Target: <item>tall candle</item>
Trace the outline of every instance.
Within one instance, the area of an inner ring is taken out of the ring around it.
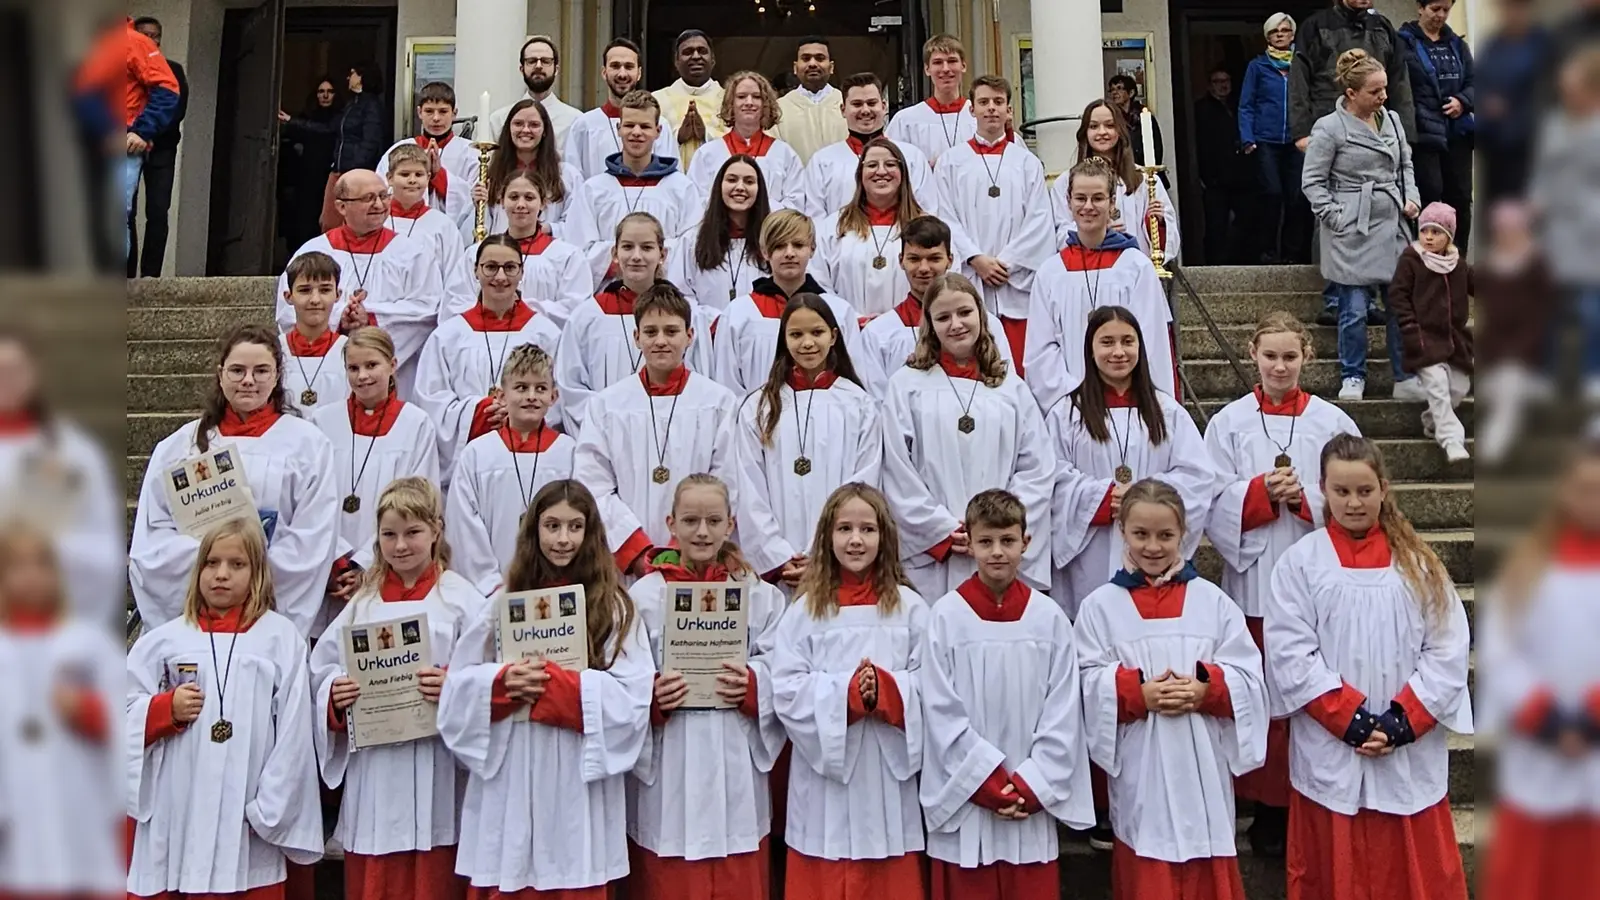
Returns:
[[[484,91],[480,97],[480,105],[477,128],[475,132],[477,142],[492,142],[497,138],[490,133],[490,122],[492,114],[492,102],[490,92]]]
[[[1153,117],[1147,107],[1140,112],[1140,120],[1143,158],[1145,166],[1153,166],[1158,164],[1154,142],[1154,128]]]

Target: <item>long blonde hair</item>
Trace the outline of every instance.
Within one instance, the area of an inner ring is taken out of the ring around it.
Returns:
[[[248,596],[244,604],[241,625],[247,627],[275,608],[275,591],[267,556],[267,541],[258,518],[239,516],[222,521],[211,528],[201,539],[188,582],[183,609],[184,621],[197,625],[204,603],[200,586],[201,574],[216,542],[226,537],[238,537],[242,542],[245,554],[251,565],[251,577]]]
[[[838,213],[836,234],[839,238],[851,233],[865,239],[872,234],[871,225],[866,212],[867,202],[862,184],[868,152],[880,148],[888,151],[897,163],[901,174],[901,181],[896,202],[897,221],[901,226],[924,214],[913,193],[911,173],[904,154],[893,141],[881,136],[868,141],[863,148],[855,173],[853,200]]]
[[[922,371],[929,371],[938,364],[942,348],[933,326],[931,305],[943,292],[963,293],[973,299],[978,310],[979,333],[974,350],[974,357],[981,379],[987,387],[996,388],[1003,384],[1009,370],[1009,365],[1002,356],[989,326],[988,316],[980,293],[970,280],[958,273],[948,272],[935,278],[923,296],[921,304],[924,312],[917,333],[917,343],[906,362],[907,367]]]
[[[1420,605],[1426,619],[1435,623],[1444,621],[1451,603],[1451,577],[1447,568],[1430,546],[1418,535],[1407,518],[1399,509],[1389,488],[1389,479],[1382,453],[1371,439],[1345,433],[1336,435],[1324,446],[1320,458],[1320,476],[1325,479],[1329,462],[1336,460],[1367,465],[1385,487],[1385,495],[1381,503],[1378,520],[1384,532],[1395,566]],[[1331,501],[1324,498],[1324,521],[1334,522]]]
[[[806,571],[797,588],[797,593],[806,597],[808,613],[815,619],[825,619],[836,615],[839,609],[838,594],[842,584],[842,571],[833,552],[832,533],[840,508],[851,499],[860,499],[873,508],[879,531],[879,544],[877,557],[873,564],[873,586],[880,615],[888,616],[899,608],[899,587],[908,584],[901,561],[897,527],[883,494],[877,489],[860,481],[840,485],[826,500],[818,518]]]
[[[730,491],[726,483],[717,476],[706,473],[693,473],[680,480],[675,488],[671,509],[672,516],[677,517],[679,503],[687,490],[698,487],[711,488],[721,493],[726,510],[731,520],[733,514]],[[727,570],[731,579],[738,579],[754,574],[754,569],[744,556],[736,543],[731,538],[724,541],[718,553],[716,562]]]
[[[432,560],[441,573],[449,567],[451,559],[451,549],[446,539],[442,497],[438,488],[426,478],[419,476],[409,476],[393,480],[380,494],[374,513],[379,533],[384,515],[393,511],[404,519],[420,521],[435,529],[437,536],[432,549]],[[364,591],[375,594],[380,591],[391,569],[382,553],[380,537],[375,533],[373,545],[374,564],[364,573],[362,587]]]

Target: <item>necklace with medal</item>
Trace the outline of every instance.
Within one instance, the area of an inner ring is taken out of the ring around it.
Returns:
[[[681,391],[674,394],[665,428],[658,437],[654,404],[655,395],[650,393],[647,387],[647,397],[650,407],[650,421],[653,441],[657,450],[658,463],[651,473],[652,480],[655,484],[662,485],[667,484],[671,477],[670,469],[665,463],[666,441],[670,440],[670,431],[675,415],[675,410]]]
[[[953,114],[949,114],[936,110],[942,132],[947,144],[947,148],[953,148],[958,140],[960,128],[960,113],[964,105]],[[953,127],[947,126],[948,115],[953,115],[955,119]]]
[[[489,380],[490,386],[486,392],[486,396],[496,400],[504,394],[499,384],[500,376],[512,337],[508,335],[502,346],[498,362],[496,362],[489,337],[489,329],[487,322],[485,329],[482,333],[485,345],[486,357],[490,364]],[[514,309],[507,312],[509,322],[514,313]]]
[[[793,471],[798,476],[804,477],[812,471],[812,462],[806,454],[805,450],[808,436],[812,434],[812,407],[818,389],[814,387],[808,391],[808,401],[803,425],[796,417],[796,424],[799,441],[799,454],[793,464]],[[798,412],[798,392],[795,392],[796,402],[796,409]]]
[[[1101,251],[1084,248],[1085,267],[1083,274],[1086,289],[1089,294],[1089,307],[1091,311],[1098,308],[1098,291],[1102,270],[1099,266]],[[1095,275],[1092,285],[1089,276],[1089,268],[1094,268]],[[1095,256],[1092,262],[1088,255],[1091,251]]]
[[[1128,446],[1132,431],[1131,419],[1132,415],[1130,411],[1125,435],[1118,431],[1113,410],[1107,409],[1107,420],[1118,443],[1120,464],[1114,469],[1114,478],[1118,484],[1127,485],[1133,481],[1133,471],[1127,463]]]
[[[375,434],[370,439],[368,448],[357,472],[355,462],[356,416],[363,413],[361,405],[358,401],[356,411],[352,413],[351,428],[351,453],[352,487],[351,493],[344,498],[342,506],[343,511],[348,514],[355,514],[361,509],[362,503],[357,491],[379,435]],[[386,416],[389,399],[387,396],[377,411],[378,428],[381,429],[383,420]]]
[[[1298,419],[1298,415],[1291,415],[1291,425],[1288,440],[1285,444],[1279,444],[1272,436],[1267,424],[1264,411],[1258,400],[1258,411],[1263,431],[1268,440],[1280,450],[1274,460],[1274,469],[1279,469],[1292,467],[1292,460],[1287,448],[1292,445]]]
[[[1003,143],[999,161],[993,172],[989,168],[986,158],[988,154],[980,152],[977,155],[986,172],[986,176],[990,184],[986,195],[991,198],[999,198],[1002,192],[998,182],[998,176],[1003,168],[1004,160],[1004,148]]]
[[[537,449],[532,453],[534,460],[529,482],[525,489],[520,473],[519,452],[515,449],[510,449],[519,495],[524,501],[524,510],[519,516],[519,532],[523,526],[537,482],[537,472],[542,454]],[[542,443],[542,437],[545,423],[541,422],[538,427],[532,434],[536,448]],[[512,430],[513,437],[517,434]]]
[[[981,379],[975,379],[972,389],[964,402],[962,400],[953,379],[948,372],[942,369],[962,410],[962,414],[957,421],[957,430],[963,434],[971,434],[975,429],[975,420],[970,411]]]
[[[316,368],[311,376],[307,378],[301,361],[302,357],[293,356],[298,370],[307,386],[300,394],[300,401],[302,406],[309,407],[315,406],[319,400],[319,396],[313,385],[320,374],[321,369],[327,358],[328,354],[324,353],[320,358]]]
[[[898,238],[898,226],[893,226],[882,242],[877,241],[876,227],[868,223],[869,233],[874,244],[876,254],[872,261],[872,265],[875,270],[883,270],[887,265],[887,260],[884,251],[890,242]]]
[[[354,240],[347,241],[347,253],[351,259],[351,267],[358,285],[358,291],[363,299],[366,295],[365,284],[379,251],[376,248],[377,240],[373,239],[374,248],[371,252],[366,254],[368,257],[366,269],[360,268],[357,262]]]
[[[725,260],[723,268],[729,272],[731,279],[727,297],[731,301],[737,298],[738,294],[739,281],[743,266],[746,260],[742,246],[736,260],[733,257],[733,248],[730,241],[729,254],[729,259]]]
[[[419,216],[415,218],[410,218],[411,225],[409,226],[406,237],[410,238],[413,237],[417,224],[421,217]],[[395,218],[392,211],[389,218],[386,222],[386,226],[390,226],[392,230],[398,232],[398,228],[393,226],[395,222]]]
[[[234,633],[227,656],[226,666],[218,667],[214,630],[207,630],[213,664],[213,675],[218,687],[218,721],[213,724],[210,730],[211,742],[220,744],[227,742],[233,735],[233,724],[226,718],[225,707],[225,695],[227,686],[231,677],[231,663],[238,638],[238,632]]]

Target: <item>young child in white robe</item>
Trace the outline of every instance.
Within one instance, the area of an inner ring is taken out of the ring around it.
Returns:
[[[390,154],[396,147],[409,144],[420,148],[426,153],[429,173],[425,202],[447,216],[458,230],[471,227],[474,217],[471,189],[478,182],[480,159],[470,140],[458,138],[452,128],[458,112],[454,88],[448,82],[435,81],[425,84],[417,94],[416,112],[421,133],[390,148],[378,162],[377,173],[390,181]]]
[[[1342,409],[1300,389],[1301,368],[1314,356],[1309,331],[1289,313],[1278,311],[1267,314],[1255,328],[1249,347],[1261,381],[1252,392],[1226,406],[1210,419],[1203,438],[1218,476],[1218,494],[1211,507],[1205,532],[1223,559],[1222,589],[1240,605],[1253,638],[1261,647],[1264,599],[1275,562],[1298,540],[1323,524],[1323,497],[1314,478],[1301,479],[1299,472],[1309,472],[1322,447],[1337,433],[1360,434],[1356,425]],[[1266,765],[1236,780],[1236,795],[1257,805],[1248,836],[1256,853],[1281,858],[1286,836],[1289,795],[1288,721],[1279,718],[1269,725]]]
[[[195,562],[198,540],[179,530],[172,513],[167,486],[189,485],[188,474],[180,471],[187,460],[206,453],[207,468],[234,465],[242,469],[267,539],[267,562],[271,566],[276,610],[293,622],[305,637],[311,637],[337,553],[341,494],[330,440],[315,426],[290,410],[281,380],[283,361],[277,333],[258,325],[237,325],[222,337],[215,358],[216,380],[202,403],[202,416],[178,429],[154,447],[142,484],[128,557],[130,587],[147,630],[182,616],[181,593]],[[236,449],[239,458],[217,460],[219,445]]]
[[[976,78],[969,93],[971,114],[976,116],[976,133],[961,140],[939,156],[934,169],[948,217],[962,228],[979,253],[966,262],[983,288],[986,310],[1000,317],[1013,358],[1023,358],[1034,273],[1055,253],[1054,218],[1046,187],[1044,165],[1009,128],[1012,115],[1010,82],[993,74]]]
[[[549,225],[543,220],[548,214],[539,180],[532,172],[519,170],[510,175],[500,196],[505,222],[502,231],[515,240],[521,253],[521,277],[517,283],[522,301],[560,327],[574,308],[594,295],[595,282],[582,248],[555,237]],[[475,242],[460,257],[457,269],[446,281],[448,310],[441,312],[441,318],[462,313],[474,306],[478,300],[479,286],[477,261],[482,242]]]
[[[1179,259],[1181,248],[1178,212],[1160,178],[1155,182],[1156,198],[1153,205],[1149,200],[1147,183],[1134,158],[1127,123],[1122,114],[1103,99],[1096,99],[1087,105],[1081,116],[1077,138],[1079,149],[1078,162],[1097,157],[1116,173],[1110,215],[1111,227],[1132,237],[1148,258],[1152,249],[1147,216],[1153,213],[1158,220],[1158,237],[1168,264]],[[1058,247],[1065,248],[1069,234],[1082,225],[1076,219],[1077,210],[1069,202],[1069,183],[1059,177],[1052,187],[1051,196],[1056,210]]]
[[[1024,355],[1025,375],[1042,409],[1048,409],[1084,381],[1086,360],[1076,353],[1084,338],[1083,324],[1096,309],[1115,305],[1130,310],[1149,341],[1141,346],[1156,388],[1179,400],[1170,330],[1171,313],[1159,280],[1150,261],[1125,233],[1107,230],[1109,203],[1115,175],[1096,157],[1074,166],[1069,176],[1078,226],[1063,250],[1046,258],[1034,277]]]
[[[933,281],[914,357],[890,378],[884,405],[884,489],[903,539],[902,550],[909,582],[925,596],[942,596],[966,581],[976,568],[969,554],[969,536],[957,513],[980,491],[1001,487],[1019,498],[1028,512],[1028,534],[1050,535],[1050,501],[1057,467],[1039,410],[1023,382],[1000,357],[998,339],[989,330],[976,286],[959,274],[947,274]],[[1026,552],[1021,577],[1035,587],[1050,586],[1050,551],[1042,540]]]
[[[440,700],[440,736],[470,774],[463,805],[456,871],[470,879],[470,900],[608,900],[608,884],[628,874],[626,774],[633,769],[649,737],[649,714],[655,670],[646,634],[607,547],[605,528],[592,494],[579,482],[563,479],[540,488],[523,526],[505,587],[508,593],[581,583],[587,608],[588,668],[579,673],[544,660],[496,661],[499,602],[491,602],[458,642]]]
[[[924,42],[922,49],[923,73],[930,81],[934,92],[922,102],[906,106],[892,117],[885,130],[886,136],[900,143],[917,146],[935,168],[944,154],[972,137],[978,127],[975,105],[968,102],[970,98],[961,95],[962,82],[967,71],[967,61],[964,46],[954,35],[936,34]]]
[[[314,251],[295,257],[284,274],[289,288],[284,300],[294,309],[295,323],[279,337],[286,367],[282,377],[289,404],[309,419],[319,407],[338,404],[349,395],[349,386],[340,365],[346,337],[330,327],[330,314],[340,299],[339,285],[340,269],[338,263],[325,253]]]
[[[1143,351],[1143,334],[1133,315],[1123,307],[1107,306],[1090,313],[1081,352],[1088,361],[1084,381],[1069,395],[1046,410],[1044,417],[1058,468],[1052,508],[1054,577],[1052,595],[1075,621],[1081,600],[1102,585],[1122,567],[1125,545],[1120,531],[1114,525],[1121,498],[1135,480],[1155,477],[1178,491],[1185,504],[1184,558],[1191,558],[1202,537],[1216,487],[1216,475],[1193,419],[1172,397],[1155,389]]]
[[[779,620],[772,665],[775,710],[795,748],[787,795],[785,900],[925,900],[923,852],[925,841],[916,780],[922,764],[924,730],[920,684],[921,652],[929,609],[922,597],[904,584],[896,526],[881,492],[870,486],[853,482],[834,490],[825,504],[812,542],[812,555],[796,597]]]
[[[898,143],[885,136],[885,121],[888,109],[883,81],[873,72],[862,72],[842,78],[839,90],[844,99],[840,109],[846,124],[847,136],[842,140],[824,146],[811,155],[804,172],[805,212],[819,222],[850,203],[860,179],[850,175],[858,170],[866,145],[880,138],[896,146],[896,151],[907,163],[910,190],[914,191],[919,207],[930,214],[941,214],[941,200],[929,157],[913,143]]]
[[[738,155],[748,156],[756,162],[768,187],[772,209],[805,210],[804,164],[795,149],[775,136],[783,111],[776,92],[764,75],[747,70],[735,73],[724,82],[724,98],[719,117],[729,130],[725,134],[698,147],[689,164],[687,173],[703,197],[712,195],[718,172],[729,158]]]
[[[713,377],[742,398],[767,381],[774,360],[774,347],[782,344],[781,320],[788,303],[803,292],[822,298],[839,330],[838,337],[848,347],[854,347],[858,331],[858,315],[846,300],[824,291],[808,271],[815,251],[815,231],[810,219],[795,210],[781,210],[766,218],[759,233],[760,255],[771,275],[757,277],[750,291],[729,303],[711,325]]]
[[[693,473],[677,483],[669,526],[677,549],[658,556],[650,573],[633,585],[630,592],[648,636],[658,669],[651,712],[652,733],[629,782],[629,833],[632,843],[629,895],[633,900],[689,900],[725,896],[765,900],[769,889],[767,837],[772,825],[768,775],[788,739],[773,709],[773,685],[770,666],[775,627],[786,605],[783,595],[761,581],[730,538],[735,524],[728,486],[714,476]],[[690,689],[684,674],[664,667],[665,620],[680,609],[667,598],[683,583],[723,583],[741,586],[749,655],[744,663],[724,663],[714,687],[722,708],[684,708]]]
[[[731,430],[731,467],[744,554],[760,576],[793,591],[803,577],[811,554],[810,544],[824,501],[839,486],[850,482],[879,483],[883,451],[880,405],[861,386],[832,307],[818,294],[801,292],[788,301],[778,324],[779,346],[762,387],[742,399]]]
[[[627,377],[594,396],[589,403],[576,451],[575,478],[595,492],[619,569],[637,577],[646,573],[651,547],[665,547],[670,537],[666,524],[676,480],[695,472],[722,476],[729,465],[727,431],[738,401],[724,386],[685,367],[684,354],[694,336],[691,304],[668,282],[659,282],[638,299],[634,339],[644,362],[637,376]]]
[[[671,254],[666,276],[692,301],[711,310],[724,310],[736,297],[750,292],[753,282],[766,274],[758,239],[771,210],[770,190],[755,158],[742,155],[729,157],[713,175],[703,217],[679,237],[677,251]]]
[[[7,762],[0,770],[0,792],[7,800],[8,835],[0,850],[0,897],[122,897],[126,889],[124,786],[127,754],[122,752],[115,724],[125,698],[123,644],[102,617],[75,616],[67,596],[67,578],[49,533],[37,524],[14,519],[0,533],[0,675],[8,686],[7,700],[0,712],[0,752]]]
[[[577,441],[546,422],[548,412],[560,396],[553,379],[553,361],[545,350],[532,343],[514,347],[503,368],[500,385],[507,412],[505,425],[470,442],[458,457],[447,502],[446,520],[450,523],[453,554],[452,567],[487,597],[500,589],[512,561],[523,519],[539,489],[550,482],[573,477]]]
[[[462,252],[462,243],[459,223],[428,203],[430,171],[427,151],[414,143],[402,143],[390,151],[387,157],[390,169],[388,179],[392,195],[389,217],[384,226],[412,240],[421,241],[427,245],[439,270],[440,282],[447,285],[459,268]]]
[[[345,896],[352,898],[463,898],[466,883],[455,874],[458,815],[458,769],[450,752],[438,736],[356,748],[350,736],[352,706],[360,699],[361,687],[346,671],[342,651],[346,626],[425,616],[431,657],[416,676],[416,688],[426,702],[437,705],[446,676],[445,669],[463,632],[484,613],[485,597],[461,576],[448,570],[451,553],[444,535],[443,502],[434,481],[412,475],[391,481],[366,517],[374,521],[373,564],[364,574],[360,587],[315,644],[310,661],[315,717],[314,738],[323,781],[331,789],[344,788],[335,837],[344,849]]]
[[[1050,900],[1059,896],[1057,821],[1079,829],[1092,826],[1094,817],[1079,684],[1079,663],[1070,621],[1053,600],[1018,579],[1024,552],[1031,542],[1024,505],[1011,493],[993,488],[976,494],[963,512],[977,572],[932,606],[922,651],[925,752],[920,785],[931,863],[932,897],[938,900]]]
[[[526,172],[539,186],[543,207],[542,222],[556,237],[564,237],[566,215],[577,190],[586,178],[577,165],[563,159],[557,132],[543,102],[525,97],[510,107],[496,140],[497,146],[491,157],[487,186],[474,183],[471,190],[473,203],[485,203],[485,236],[510,230],[509,209],[502,204],[512,176]],[[477,241],[475,214],[464,224],[462,233],[465,244]]]
[[[1468,890],[1448,798],[1450,776],[1446,730],[1470,734],[1474,724],[1468,688],[1470,637],[1467,615],[1444,564],[1398,510],[1380,451],[1371,440],[1341,433],[1322,448],[1320,472],[1328,526],[1301,539],[1278,560],[1265,604],[1266,665],[1275,685],[1273,714],[1292,717],[1290,732],[1291,795],[1287,857],[1289,900],[1339,900],[1364,896],[1377,887],[1394,900],[1463,900]]]
[[[561,329],[522,300],[518,288],[523,258],[518,241],[503,233],[485,240],[477,249],[478,302],[473,307],[441,324],[425,345],[418,364],[416,401],[431,417],[438,437],[439,464],[446,488],[452,480],[456,457],[470,441],[504,426],[507,409],[500,385],[505,361],[512,349],[530,342],[553,354],[560,342]],[[551,410],[551,425],[561,425],[560,409]]]
[[[660,280],[665,256],[665,235],[660,222],[647,212],[637,212],[626,215],[616,228],[613,255],[618,278],[606,282],[592,298],[574,308],[562,331],[562,339],[555,357],[557,364],[556,379],[562,395],[564,430],[579,434],[590,397],[641,370],[644,360],[633,339],[638,326],[634,308],[638,299]],[[693,308],[695,331],[707,333],[691,343],[684,360],[688,368],[706,375],[712,371],[708,320],[699,306]]]
[[[1179,555],[1185,532],[1185,500],[1172,486],[1148,477],[1129,486],[1116,514],[1125,546],[1124,561],[1110,581],[1083,599],[1075,630],[1082,679],[1084,723],[1090,757],[1109,777],[1110,821],[1115,836],[1112,863],[1114,900],[1245,900],[1236,857],[1232,779],[1262,765],[1266,752],[1268,709],[1261,659],[1236,603]]]
[[[274,611],[274,582],[260,523],[243,517],[221,521],[201,539],[177,618],[145,631],[127,654],[127,708],[122,736],[128,755],[126,796],[133,832],[126,893],[132,898],[283,896],[288,864],[311,865],[323,855],[324,839],[312,730],[315,726],[304,634],[288,619]]]

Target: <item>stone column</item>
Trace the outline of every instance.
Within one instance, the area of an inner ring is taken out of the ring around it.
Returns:
[[[481,95],[485,90],[491,93],[491,110],[500,108],[513,102],[525,92],[525,86],[521,81],[519,52],[528,32],[528,0],[456,0],[455,91],[458,107],[462,116],[478,116]]]
[[[1089,101],[1104,96],[1100,5],[1092,0],[1034,0],[1031,4],[1032,75],[1036,118],[1079,114]],[[1049,175],[1059,174],[1072,166],[1076,147],[1074,136],[1079,123],[1074,121],[1041,125],[1037,131],[1037,151]]]

